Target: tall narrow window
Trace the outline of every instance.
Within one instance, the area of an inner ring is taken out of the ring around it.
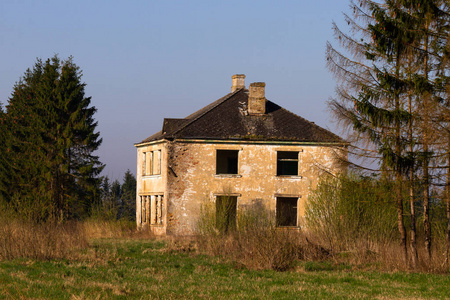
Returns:
[[[141,223],[147,223],[147,208],[149,204],[149,196],[140,196],[141,212]]]
[[[277,197],[276,210],[276,222],[277,226],[297,226],[297,208],[298,198],[290,197]]]
[[[141,214],[141,222],[142,224],[146,223],[152,225],[163,225],[163,219],[164,207],[163,205],[164,197],[161,193],[161,195],[144,195],[140,196]]]
[[[238,174],[238,150],[217,150],[216,157],[216,174]]]
[[[143,152],[142,155],[142,175],[146,175],[147,173],[147,152]],[[142,200],[142,197],[141,198]]]
[[[217,229],[221,232],[226,233],[236,228],[236,222],[237,200],[237,196],[217,196],[216,201],[216,225]]]
[[[297,151],[278,151],[277,154],[277,176],[281,176],[285,175],[296,176],[298,175],[298,156],[299,152]]]
[[[156,196],[152,196],[152,200],[151,219],[151,224],[154,225],[162,225],[163,223],[163,195],[154,195]]]
[[[156,150],[154,151],[148,151],[143,153],[142,170],[142,174],[145,175],[157,175],[161,174],[161,150]]]
[[[153,159],[152,174],[155,175],[161,174],[161,151],[159,150],[155,151],[153,151]]]

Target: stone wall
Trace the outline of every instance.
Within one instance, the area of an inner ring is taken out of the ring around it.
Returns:
[[[207,201],[215,201],[217,195],[238,195],[238,210],[257,201],[263,203],[270,211],[275,211],[276,205],[276,197],[299,197],[298,206],[298,224],[301,225],[303,220],[305,205],[310,189],[317,184],[319,176],[324,172],[336,173],[338,170],[333,158],[334,148],[326,147],[299,145],[278,145],[258,143],[240,143],[242,144],[195,142],[169,142],[167,146],[167,198],[167,233],[180,235],[191,234],[195,231],[200,212],[201,205]],[[216,175],[216,160],[217,150],[238,150],[238,175]],[[277,151],[299,151],[298,170],[298,176],[277,176]]]

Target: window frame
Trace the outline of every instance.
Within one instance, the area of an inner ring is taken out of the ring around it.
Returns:
[[[277,150],[276,171],[276,176],[281,177],[299,177],[299,153],[302,151],[293,151]],[[286,170],[286,168],[292,168],[294,164],[288,164],[294,162],[296,162],[295,166],[296,170],[296,174],[291,174],[289,173],[294,173]],[[291,153],[296,153],[296,158],[288,157]],[[287,156],[285,157],[279,157],[281,156]]]
[[[298,228],[299,226],[299,197],[277,196],[276,199],[276,226],[279,227]],[[289,204],[293,206],[288,208],[288,216],[286,220],[282,220],[282,211],[286,212],[286,208]],[[295,220],[295,224],[290,223],[293,220]],[[293,210],[295,208],[295,217],[293,211]],[[287,203],[290,202],[295,202],[296,203]]]
[[[142,175],[145,176],[154,176],[161,175],[161,166],[162,154],[161,149],[155,149],[157,150],[145,151],[143,152],[142,165]]]
[[[216,168],[215,175],[222,176],[238,176],[239,174],[239,154],[240,150],[236,149],[216,149]],[[232,152],[236,154],[236,161],[232,166],[228,160],[231,158],[235,158],[231,155]],[[226,166],[227,171],[224,171],[224,170]],[[228,155],[224,155],[227,151]],[[223,160],[227,160],[226,162]],[[236,172],[232,171],[236,170]],[[231,171],[229,170],[232,169]]]
[[[233,194],[228,195],[224,194],[219,195],[215,195],[215,227],[220,231],[224,233],[228,233],[228,232],[236,230],[237,226],[237,218],[238,196]],[[219,220],[219,215],[220,211],[227,214],[226,219],[223,223]],[[225,208],[229,212],[223,212],[223,207],[226,205],[231,207]],[[231,203],[223,203],[223,201],[228,201]]]
[[[164,215],[165,217],[164,202],[165,200],[164,193],[153,193],[151,194],[143,194],[139,195],[140,197],[140,221],[141,225],[160,226],[164,225]]]

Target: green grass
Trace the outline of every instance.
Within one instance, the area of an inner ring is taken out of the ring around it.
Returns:
[[[351,270],[347,267],[328,262],[318,263],[306,262],[298,264],[296,270],[288,272],[278,272],[269,270],[257,271],[248,270],[236,264],[221,261],[221,259],[188,253],[173,252],[166,250],[164,242],[141,240],[96,240],[89,249],[83,250],[78,259],[42,261],[26,259],[18,259],[0,262],[0,298],[47,298],[58,299],[109,298],[126,299],[130,298],[191,299],[203,298],[210,299],[288,299],[311,298],[337,299],[346,298],[389,298],[450,298],[450,276],[434,274],[404,273],[383,273]]]

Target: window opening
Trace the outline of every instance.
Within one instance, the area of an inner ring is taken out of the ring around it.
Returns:
[[[237,200],[237,196],[216,196],[216,227],[221,233],[226,233],[232,230],[236,229],[236,222]]]
[[[216,174],[238,174],[238,154],[239,150],[217,150],[216,161]]]
[[[281,176],[285,175],[296,176],[298,175],[298,151],[278,151],[277,154],[277,176]]]
[[[148,223],[151,225],[163,225],[163,217],[164,209],[163,211],[164,195],[144,195],[140,196],[141,214],[141,223]]]
[[[142,164],[143,170],[142,174],[145,175],[157,175],[161,174],[161,150],[157,150],[153,151],[143,152],[143,160]]]
[[[288,197],[277,197],[276,210],[276,222],[277,226],[297,226],[297,208],[298,198]]]
[[[147,223],[147,215],[148,197],[150,196],[142,196],[140,197],[141,201],[140,200],[141,208],[141,223]]]
[[[163,223],[163,215],[162,217],[163,211],[163,195],[154,195],[156,196],[152,196],[151,223],[151,225],[162,225]]]

